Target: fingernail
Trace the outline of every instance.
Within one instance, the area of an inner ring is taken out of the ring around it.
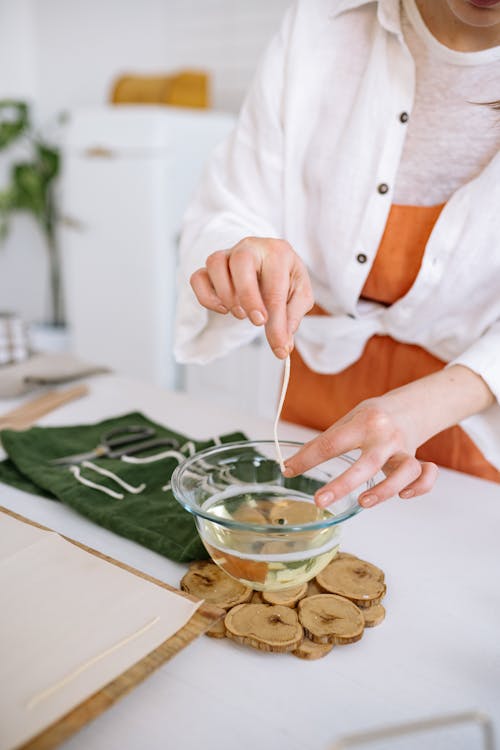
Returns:
[[[359,501],[359,503],[364,507],[370,507],[377,503],[378,498],[374,495],[363,496]]]
[[[282,347],[278,347],[273,350],[275,355],[279,358],[282,359],[286,358],[288,355],[288,353],[286,349]]]
[[[286,466],[285,467],[283,473],[284,476],[287,477],[291,477],[294,475],[294,471],[290,468]]]
[[[262,325],[265,321],[264,315],[258,310],[254,310],[250,312],[249,316],[251,320],[254,325]]]
[[[236,317],[241,319],[246,317],[246,314],[244,310],[241,306],[236,306],[231,309],[232,314]]]
[[[222,314],[227,314],[228,312],[228,308],[221,304],[217,306],[217,311],[221,313]]]
[[[329,505],[334,501],[335,497],[333,493],[328,491],[320,494],[316,496],[317,504],[323,507]]]
[[[411,489],[407,489],[403,490],[399,493],[401,498],[406,499],[407,499],[411,498],[415,496],[415,490]]]

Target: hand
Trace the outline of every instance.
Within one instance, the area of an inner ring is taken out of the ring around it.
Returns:
[[[361,403],[340,420],[316,438],[310,441],[291,458],[286,461],[285,477],[295,476],[333,457],[355,449],[361,449],[361,455],[349,469],[320,489],[315,496],[316,505],[324,508],[357,488],[381,470],[385,473],[386,479],[360,495],[359,502],[363,507],[371,507],[397,494],[402,498],[410,498],[427,493],[432,489],[437,475],[437,466],[429,462],[420,462],[415,457],[415,452],[420,442],[415,432],[413,421],[403,409],[399,399],[392,398],[389,396],[371,399]]]
[[[247,237],[228,251],[218,251],[207,257],[206,266],[195,271],[191,277],[190,283],[200,304],[212,311],[222,314],[232,313],[238,319],[248,318],[256,326],[264,325],[269,344],[277,358],[284,359],[293,347],[293,336],[305,314],[312,308],[314,301],[308,273],[302,261],[286,240]]]

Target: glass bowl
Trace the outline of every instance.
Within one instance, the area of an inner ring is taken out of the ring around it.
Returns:
[[[351,456],[344,455],[331,459],[295,478],[284,478],[278,462],[274,440],[227,443],[204,450],[183,461],[172,474],[171,484],[174,496],[183,507],[194,515],[199,534],[212,559],[230,576],[257,590],[275,591],[299,585],[311,579],[330,562],[338,550],[342,523],[363,510],[358,503],[359,495],[374,485],[371,480],[325,509],[318,508],[314,502],[314,493],[327,482],[345,471],[355,461]],[[279,443],[284,460],[298,451],[302,443],[285,441]]]

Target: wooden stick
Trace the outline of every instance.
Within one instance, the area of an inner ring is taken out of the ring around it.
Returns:
[[[78,398],[88,395],[89,389],[87,385],[81,384],[69,389],[61,391],[50,391],[30,401],[15,409],[0,416],[0,429],[24,430],[36,423],[41,417],[53,411],[59,407]]]

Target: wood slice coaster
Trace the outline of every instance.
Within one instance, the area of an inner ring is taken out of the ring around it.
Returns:
[[[307,585],[308,585],[307,596],[312,596],[325,593],[317,584],[315,579],[311,579],[313,580],[309,581]]]
[[[224,623],[224,619],[221,619],[205,631],[207,636],[214,638],[226,638],[226,628]]]
[[[183,589],[228,611],[224,620],[213,625],[205,634],[214,638],[226,638],[263,651],[292,654],[304,660],[313,660],[325,657],[337,645],[353,643],[361,639],[365,630],[381,623],[385,617],[385,608],[380,602],[386,592],[385,575],[380,568],[349,553],[342,552],[314,579],[303,585],[275,592],[253,591],[226,574],[214,563],[206,561],[192,563],[181,583]]]
[[[334,558],[325,569],[316,576],[316,582],[324,592],[339,595],[348,599],[360,607],[368,607],[380,603],[386,592],[386,587],[384,581],[385,576],[381,570],[372,564],[357,558],[343,555],[340,559]]]
[[[261,650],[275,652],[286,652],[295,650],[303,640],[304,633],[296,612],[292,608],[281,605],[271,605],[250,603],[236,606],[229,611],[225,619],[225,625],[228,637],[239,642]]]
[[[316,643],[324,644],[331,643],[339,645],[353,643],[361,639],[364,629],[364,618],[359,608],[347,599],[333,594],[324,594],[304,598],[299,604],[299,620],[302,625],[307,636]]]
[[[305,636],[302,642],[297,649],[292,652],[294,656],[307,660],[313,660],[321,658],[325,656],[333,649],[334,645],[333,643],[316,643]]]
[[[257,603],[261,604],[265,603],[262,594],[262,592],[260,591],[255,590],[252,595],[251,599],[249,600],[253,603]]]
[[[181,589],[194,596],[209,602],[226,610],[239,604],[249,601],[252,596],[253,590],[242,584],[226,574],[219,566],[208,561],[194,563],[181,580]]]
[[[382,604],[377,604],[370,607],[361,609],[364,619],[365,627],[374,627],[381,623],[385,619],[386,611]]]
[[[299,601],[305,597],[308,593],[308,586],[306,582],[304,585],[273,592],[271,591],[265,592],[267,591],[262,592],[262,598],[265,603],[272,604],[281,604],[290,607],[295,607]]]

